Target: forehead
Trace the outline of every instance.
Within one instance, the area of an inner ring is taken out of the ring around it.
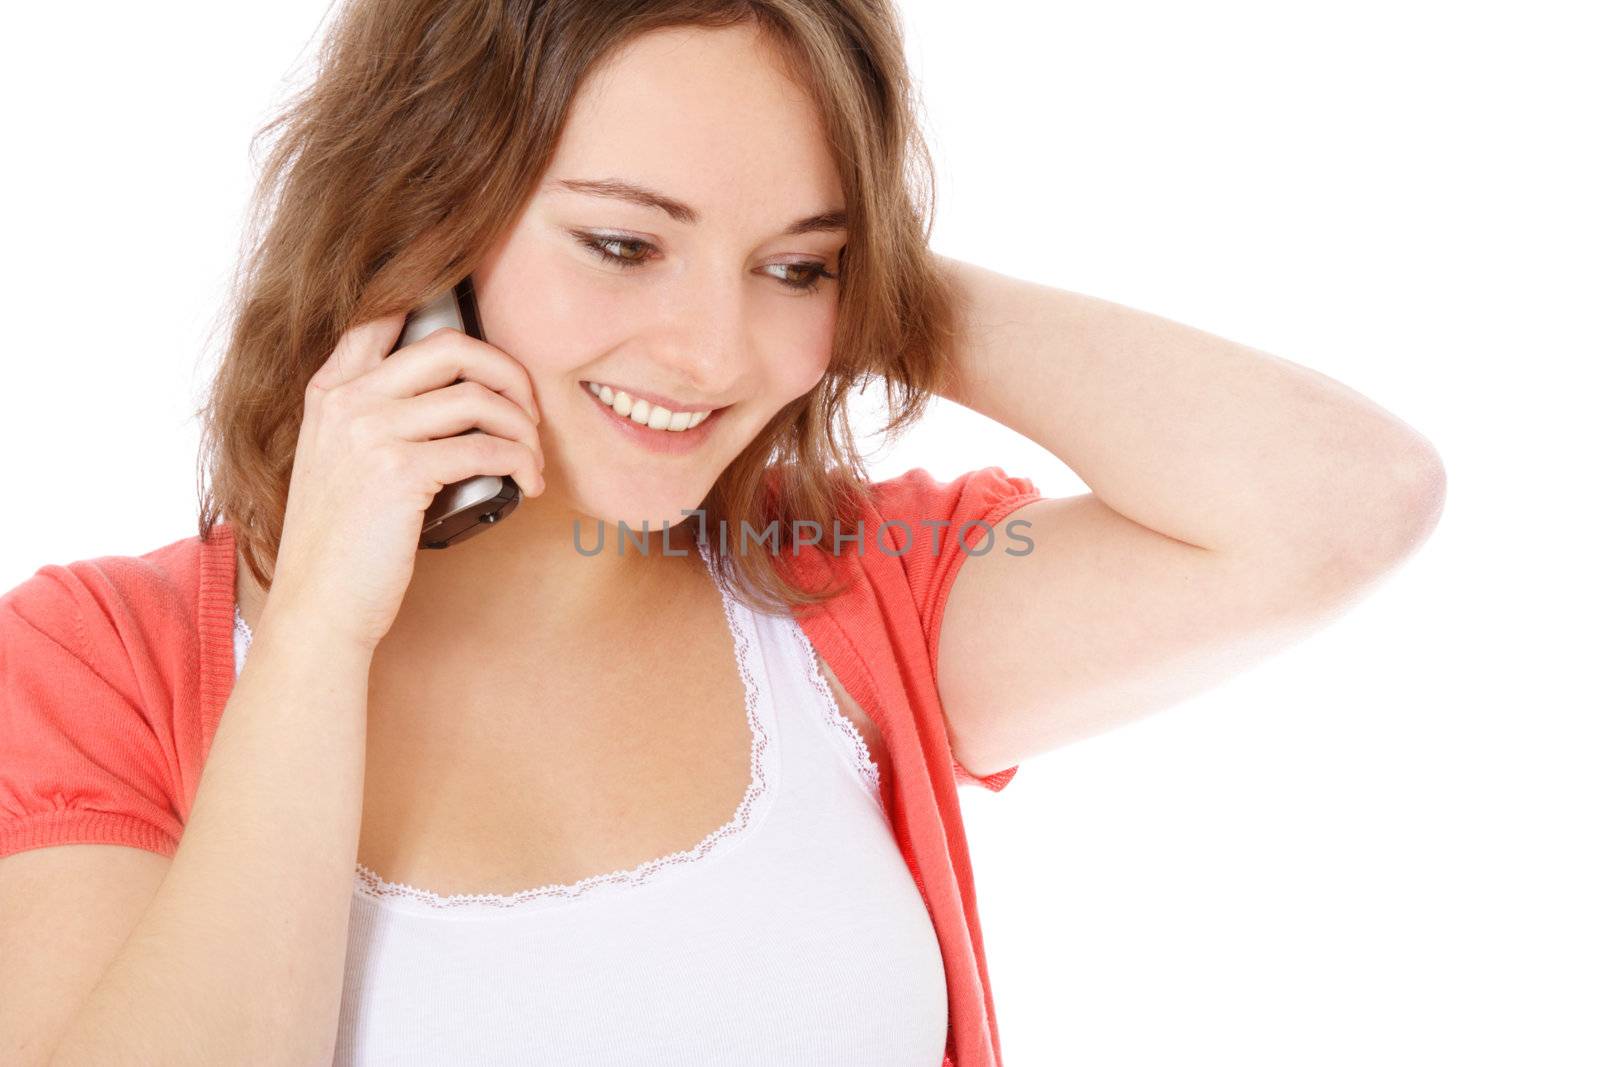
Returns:
[[[797,213],[843,207],[843,193],[819,115],[807,91],[784,73],[770,47],[751,26],[712,29],[680,27],[650,32],[627,42],[585,79],[577,94],[540,191],[553,195],[557,178],[612,179],[634,182],[686,201],[705,217],[705,226],[769,223],[776,214],[786,223]]]

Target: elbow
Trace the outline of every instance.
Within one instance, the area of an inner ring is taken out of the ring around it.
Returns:
[[[1425,438],[1413,433],[1386,453],[1383,461],[1369,468],[1361,490],[1343,517],[1341,536],[1330,538],[1331,559],[1324,561],[1324,572],[1343,573],[1355,580],[1368,579],[1401,565],[1431,537],[1442,516],[1447,493],[1447,473],[1440,452]]]
[[[1397,452],[1380,481],[1380,498],[1391,534],[1388,540],[1397,560],[1406,558],[1431,536],[1441,519],[1447,493],[1447,476],[1442,457],[1432,443],[1419,435]]]

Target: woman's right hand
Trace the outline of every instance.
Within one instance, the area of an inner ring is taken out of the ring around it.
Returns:
[[[350,327],[308,384],[286,507],[282,536],[263,619],[285,604],[315,620],[317,630],[372,651],[390,629],[412,578],[425,510],[445,485],[478,475],[512,475],[526,498],[544,491],[543,457],[536,429],[539,417],[526,369],[504,351],[453,328],[442,328],[388,356],[406,322],[404,311]]]

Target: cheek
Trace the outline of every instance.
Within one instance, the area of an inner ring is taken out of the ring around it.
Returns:
[[[784,356],[771,371],[774,392],[779,395],[782,403],[786,403],[812,390],[821,380],[827,368],[831,351],[831,335],[826,340],[809,348],[798,350],[786,347],[783,351]]]
[[[536,381],[552,374],[564,374],[580,365],[596,347],[605,344],[606,323],[611,322],[605,307],[614,306],[614,298],[572,269],[565,269],[548,254],[541,255],[530,243],[512,242],[493,253],[473,277],[483,321],[483,338],[525,366]]]
[[[774,358],[769,369],[769,379],[773,381],[775,391],[784,395],[784,403],[808,392],[820,382],[830,363],[833,348],[836,316],[833,305],[829,302],[826,313],[795,317],[787,322],[781,340],[773,345]]]

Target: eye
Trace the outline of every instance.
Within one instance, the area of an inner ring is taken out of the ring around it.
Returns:
[[[601,259],[626,267],[642,265],[645,260],[616,254],[606,250],[610,246],[615,246],[651,249],[650,243],[639,240],[620,238],[607,238],[599,235],[573,234],[580,245],[590,250]]]
[[[800,270],[810,272],[802,282],[794,282],[779,280],[788,288],[805,292],[814,292],[820,287],[824,279],[837,279],[837,274],[826,270],[822,262],[804,262],[800,263],[779,264],[773,265],[779,270]]]
[[[654,246],[640,239],[608,237],[573,230],[572,235],[580,245],[602,260],[626,269],[645,265],[649,256],[640,257],[609,251],[613,247],[624,249],[642,249],[654,253]],[[777,271],[786,272],[791,271],[806,272],[802,280],[796,281],[774,275],[785,289],[802,293],[812,293],[819,289],[824,279],[837,279],[837,273],[828,271],[824,263],[817,261],[773,264]]]

